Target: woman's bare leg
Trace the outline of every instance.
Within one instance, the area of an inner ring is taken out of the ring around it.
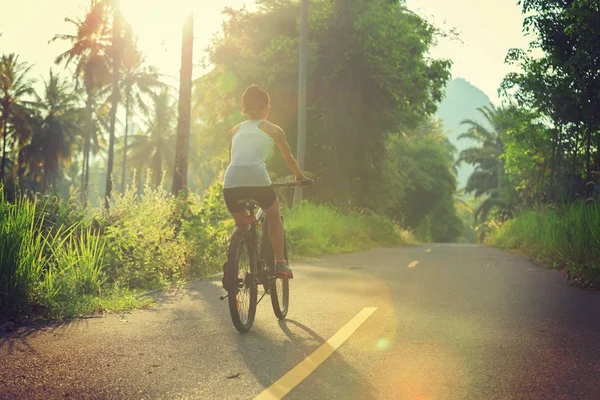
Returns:
[[[241,229],[243,230],[248,228],[248,217],[249,215],[247,210],[246,210],[239,212],[235,213],[231,213],[233,218],[234,218],[236,225],[234,232],[236,232]]]
[[[276,261],[280,261],[284,260],[284,231],[282,223],[279,212],[279,204],[276,200],[273,205],[266,211],[268,223],[269,233],[270,238],[272,243],[276,258]]]

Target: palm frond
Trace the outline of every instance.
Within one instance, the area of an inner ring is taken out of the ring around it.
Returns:
[[[478,122],[470,119],[466,119],[461,121],[460,125],[470,125],[470,128],[464,133],[458,136],[459,139],[467,138],[481,142],[490,141],[494,141],[494,134],[487,128]]]
[[[494,200],[491,198],[487,198],[487,199],[483,201],[474,214],[474,219],[479,222],[483,223],[486,221],[489,214],[493,208],[495,204],[494,205]]]
[[[494,105],[490,104],[491,105],[476,108],[483,115],[486,120],[490,125],[491,126],[496,126],[495,122],[497,113],[497,109]]]

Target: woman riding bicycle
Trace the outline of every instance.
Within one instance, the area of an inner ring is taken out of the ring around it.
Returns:
[[[279,212],[279,206],[274,188],[266,168],[265,160],[275,143],[287,165],[294,174],[298,183],[304,183],[311,180],[303,174],[291,152],[285,133],[280,127],[267,121],[270,108],[270,97],[266,91],[255,85],[250,85],[242,95],[243,111],[248,120],[237,125],[229,131],[230,147],[230,162],[224,177],[224,188],[223,193],[227,208],[235,220],[237,229],[246,229],[248,225],[248,214],[246,210],[246,199],[253,199],[266,213],[269,226],[269,235],[276,255],[275,277],[293,279],[293,273],[284,256],[284,231]]]

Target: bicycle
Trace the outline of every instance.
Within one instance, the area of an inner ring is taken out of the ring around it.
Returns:
[[[286,318],[289,307],[289,280],[280,278],[274,277],[275,255],[269,236],[267,216],[254,200],[246,199],[246,208],[249,213],[249,229],[235,231],[231,238],[227,261],[224,267],[223,287],[227,290],[227,295],[220,296],[221,300],[228,299],[229,308],[233,324],[238,331],[244,333],[250,330],[254,322],[257,306],[265,295],[270,295],[273,309],[276,317],[280,320]],[[297,182],[272,183],[275,189],[282,188],[292,189],[297,186],[307,186]],[[286,238],[284,232],[284,259],[288,261]],[[264,292],[258,300],[258,285],[263,285]]]

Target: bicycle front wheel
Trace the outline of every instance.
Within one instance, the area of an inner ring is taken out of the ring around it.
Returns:
[[[289,279],[276,278],[272,277],[270,284],[271,284],[270,291],[273,310],[277,318],[281,320],[286,318],[289,307]],[[284,235],[284,257],[287,262],[288,258],[285,233]]]
[[[245,232],[238,232],[232,236],[228,257],[228,274],[229,278],[228,289],[228,299],[230,312],[233,324],[238,331],[242,333],[248,332],[251,328],[255,318],[257,303],[257,287],[255,278],[256,270],[256,260],[253,247],[250,242],[250,236]]]

